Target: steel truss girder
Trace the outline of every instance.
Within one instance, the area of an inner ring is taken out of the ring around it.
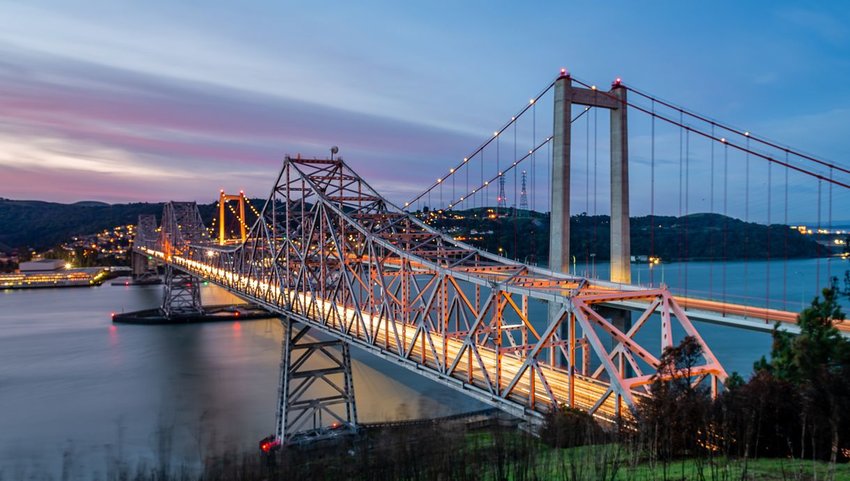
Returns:
[[[696,331],[666,289],[649,290],[609,284],[591,284],[585,279],[528,266],[472,248],[432,229],[382,198],[340,160],[286,158],[268,201],[244,244],[235,248],[195,244],[170,261],[240,295],[426,374],[473,393],[482,400],[514,412],[541,413],[554,404],[565,404],[586,410],[601,418],[613,420],[646,393],[646,378],[628,375],[627,365],[642,376],[654,375],[661,349],[672,342],[672,325],[675,320],[688,334]],[[634,341],[635,328],[624,334],[593,310],[594,305],[619,299],[661,299],[645,317],[660,311],[664,326],[661,342],[651,348]],[[535,322],[529,312],[529,304],[543,302],[558,306],[559,314],[551,323]],[[725,373],[703,341],[706,360],[703,373],[715,384],[725,378]],[[560,354],[567,361],[565,366],[555,365]],[[161,250],[151,252],[163,258],[167,255]]]
[[[299,432],[327,428],[325,421],[329,420],[345,429],[351,430],[356,428],[357,418],[349,348],[346,342],[336,339],[328,341],[315,341],[306,336],[311,327],[284,316],[281,320],[283,327],[282,355],[276,426],[276,438],[285,442]]]

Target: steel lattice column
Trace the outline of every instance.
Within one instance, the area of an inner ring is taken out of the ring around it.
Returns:
[[[316,429],[320,438],[324,429],[334,425],[334,432],[356,430],[357,418],[349,348],[348,343],[340,340],[314,340],[305,336],[311,328],[287,318],[282,318],[283,333],[281,371],[276,424],[276,439],[288,441],[297,433]]]
[[[161,308],[164,314],[169,318],[177,316],[199,315],[203,313],[203,309],[200,296],[199,279],[176,269],[169,264],[166,264],[165,275],[163,303]]]

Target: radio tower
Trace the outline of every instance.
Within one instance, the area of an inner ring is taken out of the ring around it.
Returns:
[[[526,186],[527,174],[525,170],[522,170],[521,183],[520,203],[519,207],[522,216],[526,216],[528,213],[528,204],[527,191]]]
[[[505,193],[505,176],[501,175],[499,178],[499,194],[497,200],[497,211],[499,210],[506,209],[506,201],[507,201]]]

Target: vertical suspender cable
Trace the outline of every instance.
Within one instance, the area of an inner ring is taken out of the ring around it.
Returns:
[[[594,228],[593,239],[593,245],[598,246],[598,228],[599,220],[597,216],[598,212],[597,207],[598,191],[597,189],[598,185],[597,181],[598,165],[598,108],[593,108],[594,126],[594,157],[593,180],[593,224]]]
[[[654,282],[654,273],[652,259],[655,255],[655,174],[655,112],[655,103],[653,98],[652,103],[651,132],[651,160],[650,205],[650,267],[649,271],[650,281],[650,287]]]
[[[689,207],[689,166],[690,162],[689,153],[689,148],[690,130],[685,130],[685,196],[684,200],[685,204],[684,231],[684,253],[687,260],[684,266],[685,277],[684,278],[684,286],[685,296],[687,296],[688,290],[688,285],[689,250],[689,227],[688,223]]]
[[[711,168],[710,177],[710,207],[709,212],[714,215],[714,195],[715,187],[714,189],[715,179],[715,144],[714,140],[711,140],[710,145],[710,170]],[[712,257],[712,262],[709,263],[709,298],[713,298],[713,280],[714,258]],[[711,122],[711,137],[714,138],[715,134],[715,126],[714,122]]]
[[[531,159],[531,186],[532,192],[536,192],[536,185],[535,187],[536,179],[536,174],[535,170],[536,164],[536,152],[532,152]],[[537,145],[536,140],[536,101],[532,108],[532,141],[531,150]],[[531,208],[533,212],[535,205],[535,195],[532,195],[531,202]]]
[[[789,189],[788,185],[789,181],[789,173],[790,169],[786,165],[785,169],[784,190],[784,224],[783,229],[785,233],[784,238],[784,247],[783,252],[784,256],[783,269],[783,305],[785,310],[787,310],[787,289],[788,267],[788,239],[790,234],[789,230],[788,219]],[[788,164],[788,151],[786,148],[785,155],[785,163]]]
[[[828,187],[828,230],[831,234],[833,225],[832,222],[833,188],[833,169],[831,166],[829,169],[829,179],[830,181]],[[831,270],[831,264],[827,258],[827,277],[830,283],[832,279]]]
[[[766,273],[765,303],[766,309],[770,309],[770,284],[771,236],[771,212],[772,190],[772,163],[768,161],[767,192],[767,224],[766,247]]]
[[[590,116],[586,116],[586,157],[585,161],[586,165],[585,175],[586,185],[586,204],[585,213],[589,215],[591,211],[590,208]]]
[[[724,143],[724,176],[723,199],[724,222],[723,235],[723,245],[722,249],[723,253],[722,282],[722,299],[725,307],[727,286],[726,279],[727,281],[726,273],[727,269],[728,229],[729,220],[728,213],[728,144]]]
[[[683,137],[684,133],[683,122],[683,115],[680,109],[679,146],[679,171],[678,194],[678,209],[677,213],[678,217],[677,222],[682,222],[683,214],[682,206],[683,202],[683,163],[684,159],[683,152]],[[677,234],[678,268],[678,279],[677,284],[680,286],[682,282],[683,270],[683,231],[680,225],[677,230]]]
[[[817,204],[817,223],[815,239],[820,235],[821,228],[822,194],[822,183],[821,179],[818,179]],[[821,245],[818,241],[817,246],[817,260],[816,271],[815,294],[816,296],[820,290],[820,284],[822,281],[820,276],[821,260]]]
[[[745,290],[744,294],[748,296],[749,292],[748,288],[749,284],[748,274],[750,241],[749,232],[750,227],[749,224],[750,176],[750,143],[749,136],[747,136],[746,141],[745,164],[745,187],[744,191],[745,197],[745,212],[744,217],[745,223],[744,230],[745,234],[744,243],[744,262],[743,285]]]

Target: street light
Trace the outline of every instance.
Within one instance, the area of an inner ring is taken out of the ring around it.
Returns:
[[[590,256],[592,265],[591,266],[591,276],[592,278],[596,278],[595,267],[595,258],[596,254],[595,253],[591,253]]]

